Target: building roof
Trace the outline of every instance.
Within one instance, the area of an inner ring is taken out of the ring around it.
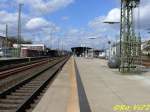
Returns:
[[[21,46],[40,46],[44,47],[46,45],[42,44],[21,44]]]
[[[74,47],[70,49],[73,49],[71,50],[75,49],[79,50],[80,49],[93,49],[89,47]]]
[[[47,47],[43,44],[21,44],[21,48],[28,48],[34,50],[45,50],[46,48]],[[20,46],[17,44],[13,44],[14,49],[15,48],[18,48]]]

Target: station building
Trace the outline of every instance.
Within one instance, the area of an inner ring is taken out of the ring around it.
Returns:
[[[8,48],[13,47],[14,42],[12,42],[14,41],[10,38],[5,39],[7,38],[3,36],[0,36],[0,48],[8,47],[10,47]]]

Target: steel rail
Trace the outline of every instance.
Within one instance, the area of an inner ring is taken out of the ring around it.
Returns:
[[[62,58],[57,61],[44,69],[39,72],[35,74],[31,77],[22,81],[23,82],[18,83],[15,85],[11,87],[5,91],[1,93],[0,94],[0,112],[2,111],[3,112],[7,111],[12,112],[10,111],[17,112],[21,112],[25,111],[33,101],[40,93],[53,78],[60,69],[65,63],[68,59],[70,57],[64,57],[66,58]],[[49,70],[51,70],[51,72],[47,74],[45,72]],[[15,95],[16,95],[16,99],[17,98],[22,100],[15,100]],[[14,101],[15,103],[15,104],[13,103]],[[12,98],[13,96],[14,98]],[[19,92],[20,91],[22,92]]]
[[[39,60],[39,61],[32,64],[25,65],[23,66],[10,69],[0,72],[0,80],[12,75],[15,75],[17,73],[22,72],[28,69],[41,65],[48,63],[50,60],[49,59],[45,59],[47,60],[41,60],[43,61]],[[53,60],[55,59],[50,59]]]
[[[15,68],[24,66],[36,63],[42,61],[49,59],[47,57],[46,59],[42,59],[31,61],[30,61],[23,63],[14,64],[6,65],[2,67],[0,67],[0,72],[4,71]]]

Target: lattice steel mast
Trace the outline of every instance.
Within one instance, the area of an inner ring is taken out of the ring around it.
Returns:
[[[121,20],[120,25],[121,23],[120,30],[120,58],[121,62],[120,69],[119,67],[120,72],[130,72],[136,70],[138,64],[139,65],[141,62],[141,39],[135,35],[134,22],[133,16],[134,18],[133,12],[134,8],[138,7],[140,2],[140,0],[121,0]]]

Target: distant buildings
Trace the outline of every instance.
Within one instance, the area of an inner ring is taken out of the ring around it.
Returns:
[[[115,56],[119,57],[120,55],[120,43],[119,42],[110,46],[112,47],[107,49],[106,50],[106,58],[109,57],[110,54],[110,57]],[[143,55],[149,55],[150,57],[150,40],[148,41],[146,41],[142,42],[141,47],[142,56]]]
[[[13,44],[16,43],[12,40],[14,39],[3,37],[5,36],[0,36],[0,47],[1,49],[4,48],[8,47],[6,48],[10,47],[8,48],[13,47]]]
[[[147,55],[150,56],[150,40],[148,41],[142,42],[141,48],[143,55]]]
[[[111,56],[115,56],[119,57],[120,55],[120,43],[118,43],[120,42],[116,43],[111,46],[111,50],[110,54]]]
[[[13,37],[9,37],[7,38],[3,36],[0,36],[0,57],[18,57],[19,53],[18,54],[19,51],[15,48],[19,48],[17,46],[17,38]],[[30,43],[30,44],[22,44],[23,49],[24,48],[27,47],[28,48],[37,50],[37,49],[41,51],[45,50],[45,46],[43,45],[35,45],[35,46],[31,44],[32,42],[28,41],[26,41],[23,39],[22,38],[21,43]]]
[[[13,50],[14,48],[13,49],[13,44],[17,42],[16,41],[14,38],[7,38],[3,36],[0,36],[0,57],[10,57],[15,55],[15,51]]]

